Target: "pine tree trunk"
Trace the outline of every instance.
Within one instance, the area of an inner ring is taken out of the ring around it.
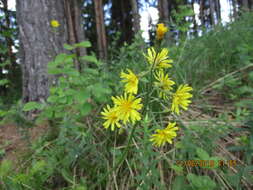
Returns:
[[[204,7],[204,0],[200,0],[200,5],[199,10],[200,8],[199,12],[199,16],[201,21],[201,26],[204,27],[205,27],[205,22]]]
[[[159,18],[160,22],[165,22],[165,23],[169,21],[169,11],[168,0],[158,0],[158,4]]]
[[[215,17],[215,8],[214,1],[213,0],[209,0],[210,14],[210,21],[211,25],[215,25],[216,24]]]
[[[17,0],[16,4],[17,14],[17,19],[19,26],[20,57],[22,67],[23,87],[23,102],[36,101],[44,102],[49,94],[49,86],[51,81],[47,72],[47,65],[49,61],[53,60],[56,55],[60,53],[66,52],[63,48],[63,43],[75,43],[82,39],[77,38],[77,30],[80,24],[75,24],[75,20],[76,18],[71,16],[72,22],[72,26],[69,21],[70,19],[69,11],[74,7],[71,7],[70,0],[36,0],[38,1],[30,0]],[[52,28],[50,24],[51,20],[57,20],[60,24],[60,26],[56,28]],[[71,35],[74,36],[72,39]]]
[[[219,23],[221,20],[221,11],[220,0],[216,0],[215,3],[215,10],[217,14],[217,17]]]
[[[138,3],[137,5],[138,0],[130,0],[132,10],[133,20],[133,29],[134,33],[138,33],[136,32],[140,31],[140,16],[138,10]]]
[[[249,9],[249,4],[248,0],[242,0],[242,9],[246,11],[250,10]]]
[[[85,36],[83,30],[83,28],[81,22],[81,12],[80,8],[82,5],[83,0],[64,0],[65,8],[65,13],[67,21],[68,36],[68,40],[69,44],[74,44],[85,40]],[[76,53],[77,56],[81,56],[86,55],[86,49],[84,48],[78,48],[74,50],[73,53]],[[78,71],[81,71],[83,67],[81,61],[75,61],[75,66]]]
[[[238,15],[237,7],[237,3],[236,0],[232,0],[233,13],[233,17],[236,18]]]
[[[104,21],[103,3],[102,0],[95,0],[94,3],[95,8],[96,22],[96,26],[97,36],[98,40],[97,41],[99,54],[99,58],[102,59],[107,59],[107,46],[106,37]]]

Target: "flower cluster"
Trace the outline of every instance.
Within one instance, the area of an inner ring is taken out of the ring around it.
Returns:
[[[168,30],[168,29],[163,23],[159,23],[161,24],[158,24],[156,31],[156,36],[157,40],[159,40],[163,39],[165,34]]]
[[[126,73],[122,71],[120,75],[121,81],[124,85],[124,94],[120,96],[112,97],[112,100],[115,106],[111,107],[108,104],[101,113],[106,121],[102,124],[106,128],[111,128],[112,132],[117,127],[119,128],[129,122],[133,124],[141,120],[141,115],[139,111],[142,109],[143,105],[141,102],[143,98],[137,98],[139,79],[149,73],[154,77],[150,77],[149,85],[153,87],[147,89],[154,89],[158,91],[157,96],[162,100],[169,104],[170,112],[179,115],[181,110],[187,110],[189,105],[191,102],[192,94],[189,92],[193,90],[188,84],[179,85],[177,89],[173,87],[177,85],[171,78],[172,74],[168,74],[168,69],[172,68],[173,60],[169,58],[169,53],[168,49],[164,48],[160,49],[160,51],[153,47],[150,47],[144,55],[149,65],[149,69],[143,74],[136,75],[136,74],[128,68]],[[177,136],[176,132],[178,129],[175,122],[169,122],[166,128],[162,129],[157,129],[153,135],[151,136],[150,141],[156,146],[163,146],[166,142],[172,144],[172,140]],[[168,29],[162,24],[158,24],[156,36],[157,36],[157,40],[163,39],[164,35]],[[149,96],[150,96],[154,93],[148,92],[144,92]],[[144,105],[146,109],[147,105]]]
[[[106,121],[102,124],[105,128],[109,128],[111,125],[111,127],[112,132],[115,128],[115,126],[119,128],[121,127],[122,123],[125,124],[131,121],[132,125],[133,124],[137,121],[141,120],[141,115],[138,111],[142,109],[143,105],[141,103],[142,98],[137,98],[133,95],[138,93],[138,77],[129,69],[128,68],[128,73],[121,72],[121,78],[124,80],[120,81],[126,84],[124,89],[125,91],[124,95],[120,96],[112,97],[112,102],[113,100],[114,106],[111,108],[108,104],[107,106],[101,113]]]

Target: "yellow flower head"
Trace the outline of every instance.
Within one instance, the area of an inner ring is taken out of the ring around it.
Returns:
[[[137,98],[137,100],[132,94],[128,94],[128,96],[125,92],[124,96],[112,97],[112,99],[115,105],[115,109],[120,119],[125,123],[129,121],[130,118],[133,124],[135,121],[139,121],[141,118],[141,116],[139,112],[137,111],[141,110],[141,109],[143,105],[139,102],[141,102],[141,98]]]
[[[137,94],[138,88],[138,79],[137,77],[131,70],[127,69],[127,70],[129,74],[122,72],[121,71],[121,76],[120,76],[123,80],[121,81],[126,83],[125,86],[125,92],[130,93]]]
[[[56,20],[51,20],[51,26],[54,28],[56,28],[60,26],[59,22]]]
[[[100,113],[103,115],[103,119],[107,120],[103,123],[103,125],[106,129],[110,127],[111,125],[111,130],[114,131],[116,125],[119,129],[121,126],[119,122],[119,116],[118,118],[117,113],[115,109],[114,108],[110,108],[110,107],[108,104],[107,107],[102,110],[104,111]]]
[[[164,129],[157,129],[155,134],[153,134],[150,140],[151,141],[152,141],[154,145],[159,147],[164,145],[167,142],[171,144],[172,144],[172,139],[176,137],[177,136],[176,131],[177,129],[178,131],[178,127],[175,127],[176,125],[175,121],[174,123],[169,123],[168,126]]]
[[[185,110],[189,109],[188,108],[188,105],[192,102],[189,100],[188,99],[192,97],[192,96],[193,95],[188,92],[194,90],[189,86],[187,84],[185,85],[180,85],[177,90],[173,95],[172,102],[171,110],[176,113],[179,114],[179,107],[181,107]]]
[[[163,39],[165,34],[168,30],[168,28],[162,23],[161,23],[157,25],[156,34],[156,38],[159,40]]]
[[[164,48],[163,48],[161,52],[157,53],[153,47],[152,47],[148,49],[147,55],[144,55],[147,59],[150,65],[154,64],[154,67],[158,69],[168,68],[172,67],[172,65],[168,63],[173,63],[173,60],[171,59],[169,59],[168,54],[168,49]]]
[[[155,85],[161,88],[161,91],[159,93],[159,97],[165,99],[169,98],[168,97],[168,94],[166,92],[170,91],[172,88],[172,87],[175,83],[174,81],[170,80],[170,77],[169,79],[168,74],[164,74],[163,70],[159,70],[155,75],[155,79],[159,81],[160,82],[155,82]]]

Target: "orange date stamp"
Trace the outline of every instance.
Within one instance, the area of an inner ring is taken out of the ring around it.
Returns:
[[[236,160],[176,160],[176,165],[186,167],[208,167],[212,168],[216,166],[222,167],[224,166],[231,167],[235,167],[237,164]]]

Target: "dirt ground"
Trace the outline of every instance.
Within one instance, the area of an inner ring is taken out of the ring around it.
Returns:
[[[6,125],[0,126],[0,162],[4,160],[5,159],[13,161],[13,162],[17,164],[19,156],[26,153],[29,149],[28,150],[29,145],[29,141],[31,142],[35,140],[41,135],[45,133],[48,127],[47,125],[42,125],[38,126],[28,129],[27,134],[28,135],[25,135],[24,130],[21,128],[12,124],[8,124]]]

